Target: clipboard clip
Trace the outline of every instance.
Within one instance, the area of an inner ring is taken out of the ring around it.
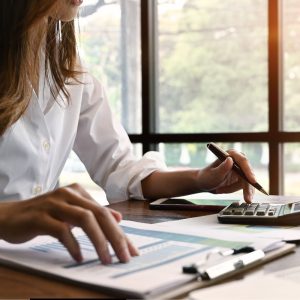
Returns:
[[[256,250],[249,253],[245,254],[215,265],[203,269],[204,262],[203,261],[189,265],[183,266],[183,273],[190,274],[198,274],[202,280],[211,280],[216,279],[220,277],[224,277],[229,276],[235,272],[253,264],[261,260],[265,257],[265,253],[261,250]]]

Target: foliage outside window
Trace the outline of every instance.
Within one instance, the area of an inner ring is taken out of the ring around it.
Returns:
[[[265,186],[271,184],[268,172],[274,161],[270,161],[271,142],[269,113],[271,88],[276,90],[277,86],[270,86],[270,63],[269,34],[272,29],[269,20],[273,6],[278,4],[282,22],[277,33],[282,51],[279,56],[282,69],[278,71],[284,87],[282,96],[283,128],[279,128],[276,143],[284,145],[283,157],[284,165],[280,170],[284,176],[284,191],[286,195],[300,194],[300,137],[299,133],[300,123],[299,107],[300,95],[300,7],[297,0],[201,0],[106,0],[86,0],[80,19],[80,47],[82,56],[91,72],[106,86],[109,100],[114,112],[121,121],[132,139],[136,142],[137,154],[141,155],[140,145],[153,144],[164,156],[170,167],[202,167],[210,161],[205,145],[207,136],[212,141],[216,141],[226,148],[235,148],[247,154],[261,183]],[[155,132],[146,132],[142,125],[142,105],[146,100],[141,98],[142,91],[143,69],[154,67],[155,71],[152,80],[156,89],[153,113],[149,119]],[[144,35],[143,22],[140,18],[141,12],[148,4],[156,12],[150,22],[155,34],[152,41],[155,45],[153,60],[148,60],[146,66],[140,64],[144,45],[140,42]],[[291,136],[281,135],[286,132],[291,132]],[[187,141],[191,135],[191,141]]]

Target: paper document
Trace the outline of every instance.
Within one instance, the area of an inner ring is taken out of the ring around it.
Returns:
[[[175,226],[187,230],[199,232],[211,237],[216,237],[223,236],[228,238],[232,238],[241,234],[248,237],[265,238],[279,239],[285,241],[293,241],[300,240],[300,226],[277,226],[255,225],[233,224],[225,224],[219,223],[217,218],[217,214],[205,216],[166,222],[160,224],[166,227],[166,230]]]
[[[76,263],[61,244],[55,238],[40,236],[25,244],[15,245],[2,241],[0,243],[0,261],[5,264],[24,267],[53,275],[77,282],[109,289],[119,296],[143,297],[152,296],[179,286],[195,279],[196,274],[184,274],[181,266],[201,260],[206,259],[208,254],[216,247],[225,250],[247,246],[261,247],[279,240],[264,239],[252,237],[235,236],[231,239],[220,237],[210,237],[194,232],[192,234],[175,226],[167,229],[155,224],[148,224],[126,221],[122,221],[121,225],[128,236],[139,249],[142,255],[132,258],[130,262],[126,264],[121,263],[114,257],[112,265],[102,265],[99,261],[91,243],[82,230],[74,227],[73,232],[80,244],[84,259],[83,263]]]
[[[242,201],[243,203],[243,196],[242,192],[238,192],[229,194],[215,194],[204,192],[206,193],[201,193],[193,194],[182,197],[176,197],[174,198],[196,199],[202,199],[221,200],[231,200]],[[277,203],[284,204],[288,203],[299,202],[300,200],[300,196],[285,196],[271,195],[267,196],[259,192],[256,192],[254,196],[253,202],[266,203]]]

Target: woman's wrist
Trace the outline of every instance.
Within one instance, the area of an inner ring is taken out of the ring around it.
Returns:
[[[201,184],[199,181],[200,176],[199,173],[202,170],[196,169],[187,169],[189,170],[171,171],[157,171],[153,173],[146,178],[142,182],[142,187],[144,196],[149,199],[155,199],[165,197],[172,197],[179,196],[196,193],[198,192],[202,192]]]

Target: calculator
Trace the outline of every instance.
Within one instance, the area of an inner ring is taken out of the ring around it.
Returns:
[[[290,203],[285,204],[265,203],[250,203],[252,204],[234,202],[219,212],[218,219],[220,223],[241,224],[264,225],[270,225],[291,226],[295,226],[300,225],[300,202]]]

